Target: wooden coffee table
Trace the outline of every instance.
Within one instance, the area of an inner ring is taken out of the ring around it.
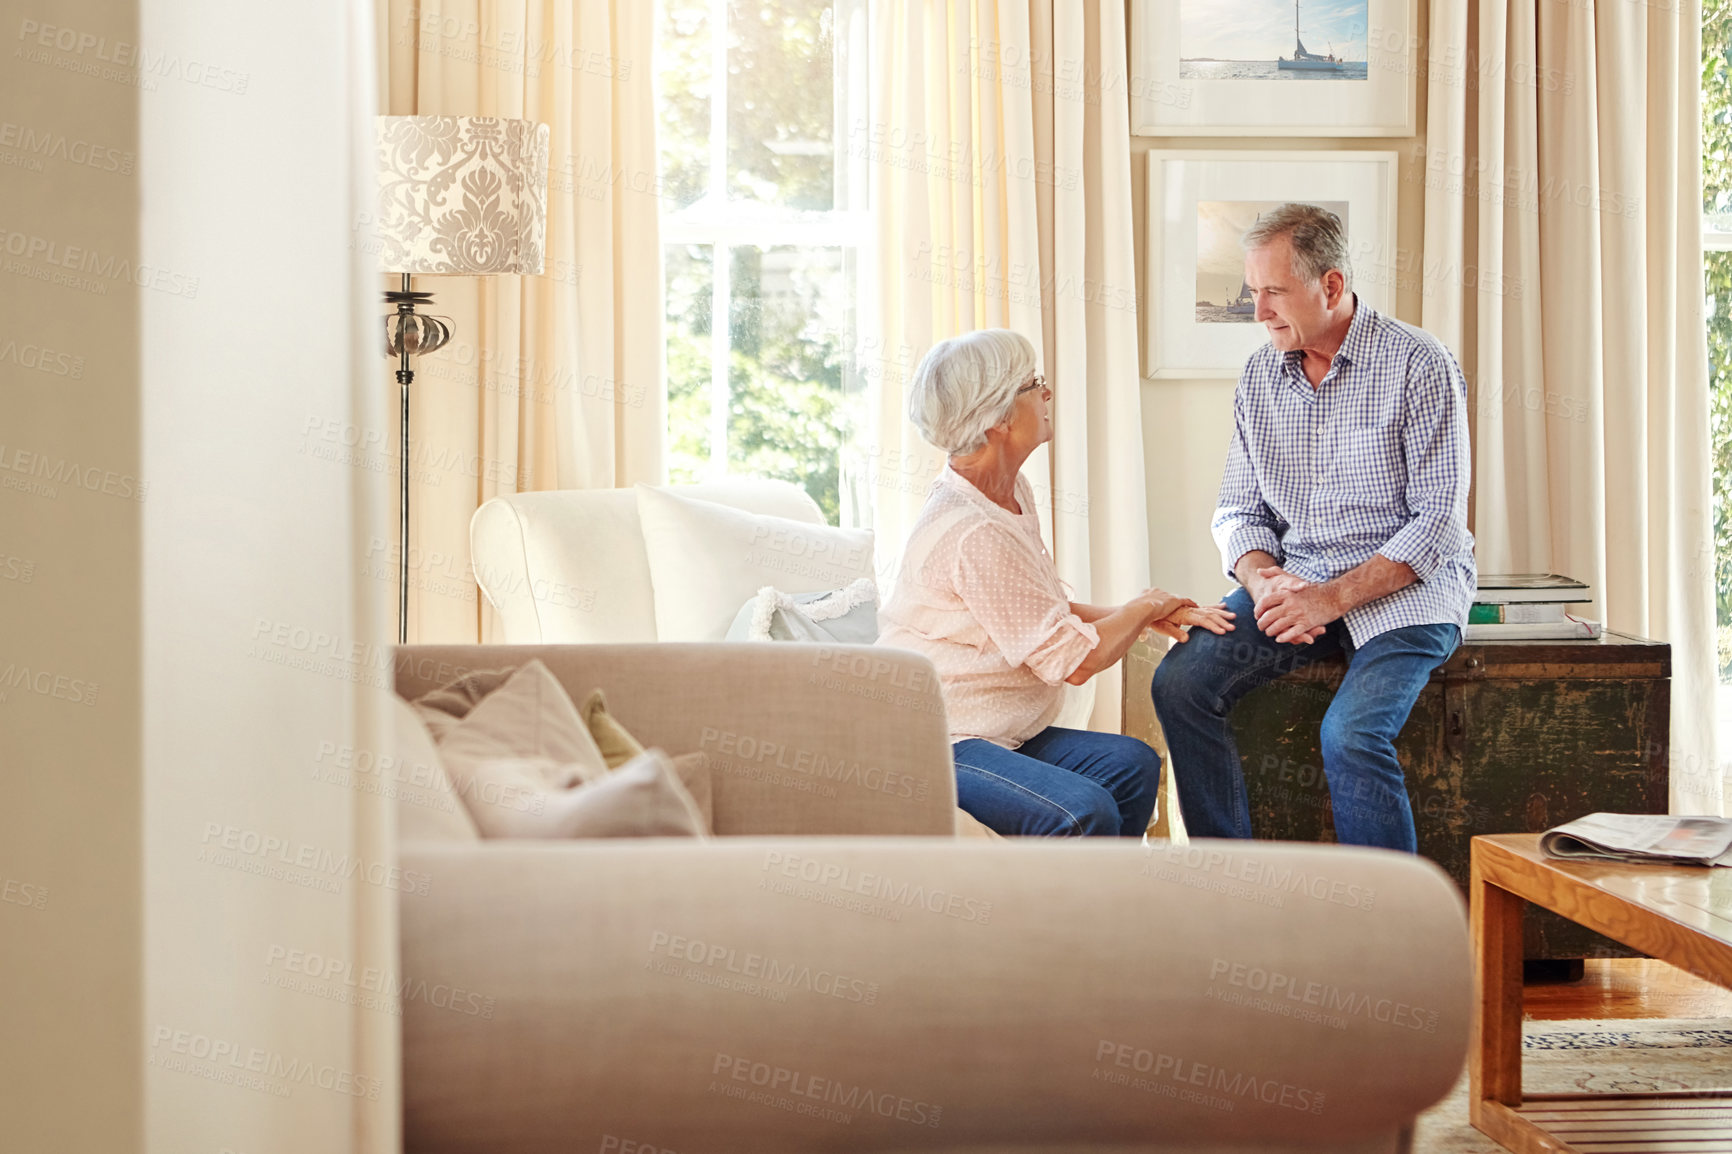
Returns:
[[[1732,869],[1567,862],[1543,856],[1537,833],[1474,837],[1471,847],[1471,922],[1479,1002],[1470,1054],[1470,1113],[1473,1124],[1511,1151],[1595,1154],[1642,1151],[1732,1152],[1732,1089],[1626,1094],[1522,1094],[1522,936],[1524,904],[1537,905],[1709,981],[1732,989]]]

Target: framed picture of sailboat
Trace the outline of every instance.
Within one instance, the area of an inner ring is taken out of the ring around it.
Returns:
[[[1250,354],[1268,340],[1243,279],[1244,257],[1241,239],[1262,214],[1283,203],[1298,201],[1324,207],[1341,219],[1348,239],[1351,287],[1362,302],[1392,313],[1397,280],[1396,218],[1398,154],[1391,151],[1149,151],[1148,158],[1146,376],[1157,379],[1202,379],[1238,376]]]
[[[1132,0],[1131,57],[1131,121],[1133,134],[1163,136],[1205,135],[1406,136],[1415,134],[1418,61],[1417,0]]]

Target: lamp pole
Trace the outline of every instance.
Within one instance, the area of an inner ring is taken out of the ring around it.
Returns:
[[[402,273],[401,290],[385,292],[384,300],[396,308],[395,314],[387,317],[387,352],[400,358],[396,378],[400,387],[400,498],[399,521],[399,644],[406,644],[409,562],[410,468],[410,393],[414,374],[410,366],[412,354],[433,352],[448,342],[450,335],[449,321],[415,312],[417,305],[431,304],[432,293],[412,291],[410,273]]]
[[[398,644],[406,644],[408,585],[409,514],[410,488],[409,476],[410,462],[410,387],[413,377],[410,361],[409,343],[405,340],[400,355],[400,365],[395,374],[400,386],[400,414],[399,615]],[[403,273],[401,295],[406,298],[398,306],[399,315],[413,315],[414,303],[410,285],[410,274]]]

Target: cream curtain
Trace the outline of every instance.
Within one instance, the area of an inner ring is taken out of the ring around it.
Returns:
[[[497,494],[558,488],[611,487],[663,480],[662,310],[652,66],[654,4],[641,0],[447,0],[435,6],[415,0],[375,0],[385,112],[392,114],[520,116],[551,127],[546,270],[543,277],[418,277],[415,287],[435,292],[435,309],[455,322],[451,346],[417,362],[412,415],[410,642],[492,641],[497,625],[473,581],[467,527],[476,507]],[[368,572],[395,583],[395,560],[381,549]],[[379,372],[381,388],[392,388],[390,373]],[[398,443],[394,426],[382,443]]]
[[[1675,812],[1721,813],[1725,795],[1713,743],[1715,669],[1707,377],[1700,250],[1699,9],[1695,3],[1589,5],[1566,0],[1432,0],[1425,177],[1426,286],[1422,324],[1457,351],[1474,393],[1475,528],[1482,571],[1559,571],[1592,583],[1603,620],[1612,628],[1672,644],[1671,800]]]
[[[980,327],[1008,327],[1034,342],[1055,395],[1055,442],[1025,467],[1042,500],[1057,565],[1081,601],[1119,602],[1147,587],[1148,560],[1134,281],[1124,8],[1085,0],[886,0],[873,6],[871,116],[859,146],[869,159],[879,256],[876,323],[883,357],[867,359],[876,394],[872,479],[880,568],[894,561],[943,457],[923,442],[904,414],[905,382],[920,356],[937,340]],[[1118,729],[1117,669],[1096,679],[1091,725]]]

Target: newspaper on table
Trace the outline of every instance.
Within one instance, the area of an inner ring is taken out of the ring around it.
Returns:
[[[1541,836],[1541,849],[1554,858],[1610,860],[1638,863],[1713,866],[1732,866],[1732,820],[1708,816],[1683,816],[1596,813],[1551,829]]]

